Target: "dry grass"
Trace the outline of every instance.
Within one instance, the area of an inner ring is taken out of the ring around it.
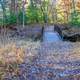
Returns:
[[[5,63],[3,64],[8,63],[12,63],[17,61],[18,62],[22,62],[23,61],[24,53],[24,49],[21,47],[17,48],[16,44],[14,43],[12,43],[5,46],[6,47],[1,47],[0,50],[0,62]]]
[[[0,80],[7,80],[3,78],[5,78],[8,77],[9,79],[9,75],[14,76],[16,75],[17,76],[21,73],[19,69],[19,64],[23,63],[25,61],[29,63],[35,59],[37,55],[37,51],[36,48],[37,48],[41,45],[39,43],[31,42],[21,41],[19,41],[15,42],[10,42],[10,45],[9,43],[4,46],[1,46],[0,49]]]
[[[10,43],[12,44],[9,44],[5,46],[0,48],[0,80],[3,80],[4,76],[6,76],[7,73],[17,74],[19,70],[18,69],[18,64],[23,62],[24,56],[24,49],[21,47],[17,48],[16,44],[14,43]]]

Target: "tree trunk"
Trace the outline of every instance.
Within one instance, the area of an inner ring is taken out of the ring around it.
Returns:
[[[15,10],[15,4],[16,6],[15,0],[11,0],[11,11],[10,9],[11,13],[15,13],[16,8]]]

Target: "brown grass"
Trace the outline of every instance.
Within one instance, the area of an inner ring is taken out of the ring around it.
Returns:
[[[23,61],[24,55],[24,49],[22,47],[16,48],[18,47],[14,44],[16,43],[12,43],[5,46],[6,47],[1,47],[0,50],[0,62],[4,64],[8,63],[21,62]]]
[[[10,43],[12,44],[9,44],[5,46],[0,48],[0,80],[4,80],[4,79],[7,74],[8,73],[12,73],[14,76],[14,74],[17,75],[19,71],[18,66],[18,64],[23,62],[24,58],[24,49],[22,47],[18,47],[18,49],[15,43]]]

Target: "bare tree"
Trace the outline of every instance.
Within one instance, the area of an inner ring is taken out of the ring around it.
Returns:
[[[50,4],[51,2],[51,6],[50,10],[52,10],[48,12],[51,12],[52,16],[52,19],[54,23],[57,23],[57,13],[56,4],[57,6],[56,0],[51,0]]]
[[[11,10],[10,8],[11,13],[15,13],[15,0],[11,0],[11,8],[10,6]]]

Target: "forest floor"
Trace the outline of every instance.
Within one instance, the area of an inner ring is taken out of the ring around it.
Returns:
[[[0,69],[1,70],[5,72],[1,73],[0,74],[2,78],[3,76],[3,80],[80,80],[80,43],[78,42],[74,43],[68,42],[59,42],[45,43],[37,41],[38,42],[32,42],[28,41],[28,42],[20,40],[22,41],[16,41],[16,46],[24,47],[22,48],[25,50],[25,54],[24,54],[25,56],[22,63],[17,63],[17,67],[13,67],[15,66],[13,65],[8,66],[8,68],[1,66]]]
[[[74,42],[76,43],[62,41],[56,42],[43,42],[37,41],[33,42],[32,40],[27,40],[29,41],[20,38],[20,37],[15,36],[10,38],[9,36],[11,36],[12,32],[9,32],[9,35],[7,32],[5,36],[3,36],[0,33],[0,80],[80,80],[80,42]],[[4,44],[2,47],[3,42]]]

